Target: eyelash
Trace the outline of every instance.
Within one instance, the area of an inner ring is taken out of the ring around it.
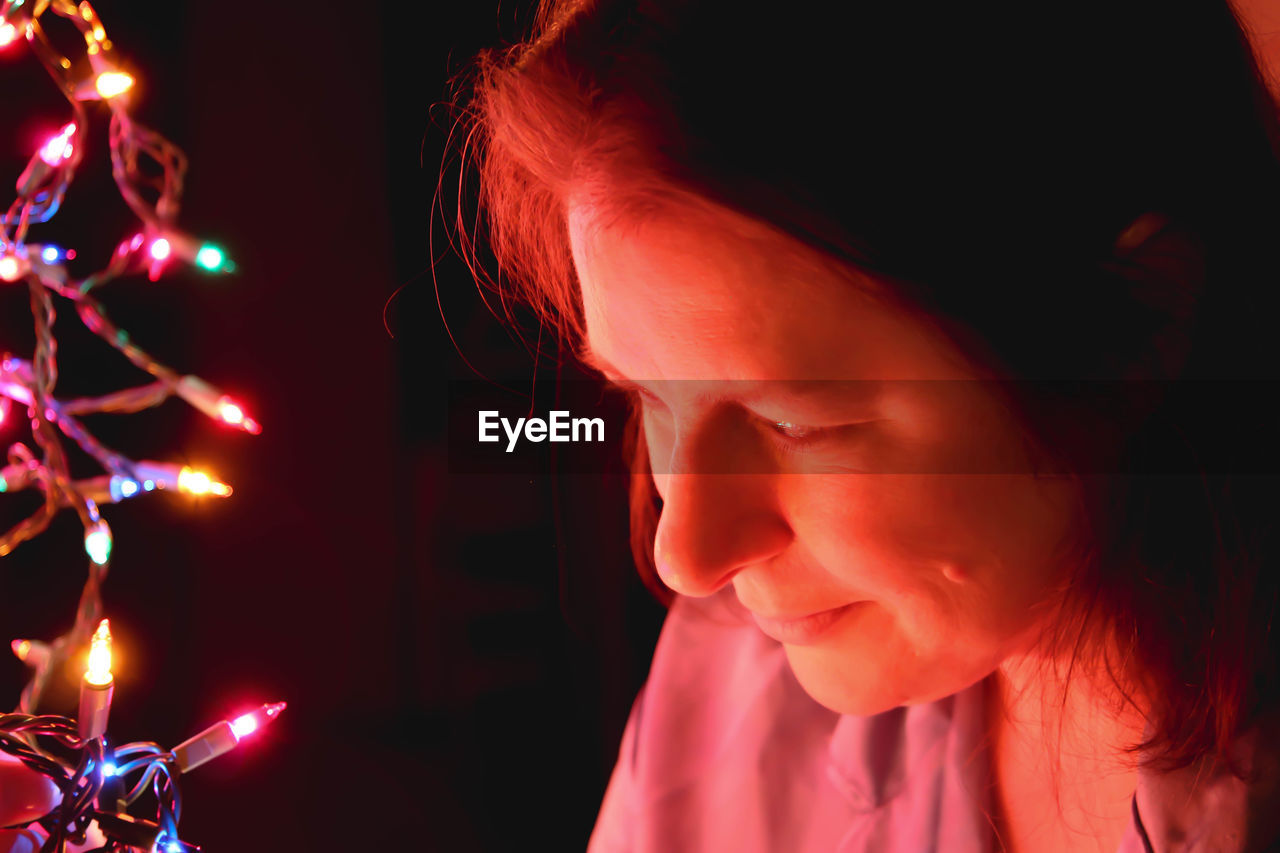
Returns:
[[[770,422],[777,436],[786,444],[793,448],[801,448],[814,444],[826,436],[828,429],[817,427],[809,427],[798,425],[788,422]],[[790,431],[795,431],[801,435],[793,435]]]
[[[775,438],[789,450],[797,450],[811,445],[822,439],[829,433],[831,429],[820,427],[808,427],[784,421],[767,421]],[[660,401],[646,389],[640,388],[621,388],[624,392],[652,405],[662,405]]]

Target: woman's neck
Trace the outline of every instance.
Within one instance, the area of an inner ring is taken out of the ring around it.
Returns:
[[[1125,748],[1141,741],[1146,723],[1141,711],[1118,699],[1114,685],[1078,673],[1066,681],[1040,659],[1026,657],[1007,660],[990,679],[988,729],[991,754],[993,819],[1005,853],[1072,851],[1114,853],[1131,820],[1131,801],[1138,779],[1137,758]]]

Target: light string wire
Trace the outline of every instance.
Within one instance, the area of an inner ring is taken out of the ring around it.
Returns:
[[[147,741],[119,746],[109,755],[115,768],[109,775],[103,772],[109,761],[103,738],[81,738],[75,721],[57,715],[0,714],[0,748],[54,781],[64,795],[59,808],[37,821],[47,834],[40,851],[64,851],[66,843],[85,844],[92,820],[106,826],[106,844],[95,849],[105,851],[144,850],[111,837],[112,818],[118,820],[127,808],[149,793],[155,798],[154,816],[141,831],[157,838],[163,846],[153,844],[146,848],[185,853],[200,848],[180,840],[177,829],[182,809],[175,754]],[[54,741],[53,746],[42,749],[32,743],[40,738]],[[119,792],[107,803],[108,779]],[[124,791],[128,777],[138,774],[138,779]],[[135,823],[124,824],[137,831]],[[68,757],[54,758],[56,752]]]
[[[235,268],[220,250],[183,232],[175,225],[188,162],[183,152],[159,134],[135,121],[127,111],[133,78],[123,70],[96,12],[89,3],[63,0],[0,0],[0,51],[23,40],[46,69],[71,109],[71,120],[32,157],[17,183],[17,196],[0,220],[0,286],[27,284],[35,330],[35,350],[30,360],[0,352],[0,424],[15,410],[26,408],[35,450],[20,441],[10,444],[0,475],[0,493],[34,489],[44,497],[40,508],[0,536],[0,557],[44,531],[62,508],[74,510],[84,528],[89,567],[71,630],[50,642],[14,641],[14,651],[33,669],[14,714],[0,714],[0,749],[56,783],[63,797],[55,811],[36,820],[47,834],[41,853],[62,853],[68,843],[84,844],[93,820],[108,839],[100,850],[198,850],[176,836],[182,801],[177,783],[181,763],[175,753],[152,743],[132,743],[108,750],[103,736],[86,736],[73,718],[35,713],[53,677],[84,649],[103,613],[101,590],[110,563],[112,534],[98,507],[156,489],[225,497],[231,488],[190,467],[127,458],[98,441],[82,424],[79,417],[100,413],[135,413],[178,396],[214,420],[253,434],[261,430],[240,404],[196,376],[181,374],[152,357],[110,320],[93,291],[114,279],[144,272],[154,281],[177,259],[209,272],[227,273]],[[30,227],[49,221],[57,212],[83,158],[93,102],[109,110],[108,146],[114,183],[142,229],[119,245],[103,268],[78,280],[71,277],[65,264],[75,253],[28,241]],[[58,374],[55,296],[70,302],[83,325],[155,379],[151,383],[98,396],[63,399],[55,397]],[[74,25],[86,48],[75,62],[53,45],[42,22],[50,14]],[[64,437],[99,464],[104,476],[76,480],[70,473]],[[183,745],[211,736],[220,744],[215,755],[237,744],[241,735],[224,722]],[[142,820],[127,811],[149,795],[155,808]],[[281,702],[262,719],[268,720],[284,707]]]

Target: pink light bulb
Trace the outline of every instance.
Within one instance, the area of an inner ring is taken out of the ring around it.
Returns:
[[[150,249],[150,254],[153,259],[157,261],[161,261],[165,260],[170,256],[172,249],[168,240],[164,238],[159,238],[152,242]]]
[[[254,714],[250,713],[239,717],[231,723],[232,730],[238,740],[258,729],[258,723]]]
[[[286,708],[286,703],[281,702],[264,705],[253,711],[240,716],[230,723],[232,732],[237,742],[246,736],[256,731],[273,720],[282,711]]]
[[[40,156],[43,161],[50,166],[56,166],[72,156],[74,149],[70,141],[76,130],[75,123],[69,123],[55,136],[48,140],[40,150]]]

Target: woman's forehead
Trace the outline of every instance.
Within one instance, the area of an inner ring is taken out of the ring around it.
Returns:
[[[753,369],[757,354],[763,351],[789,352],[802,342],[796,334],[816,307],[814,292],[805,300],[798,290],[815,290],[812,284],[795,281],[778,258],[704,221],[680,221],[665,217],[620,227],[571,227],[571,243],[581,286],[588,345],[600,356],[635,377],[638,371],[679,369],[695,371],[694,378],[711,369],[728,378]]]
[[[601,226],[590,209],[570,210],[570,241],[580,281],[587,338],[583,346],[597,362],[608,362],[619,374],[636,379],[799,379],[944,378],[937,360],[940,343],[931,325],[873,298],[848,275],[817,260],[804,261],[805,248],[763,226],[753,232],[750,223],[676,211],[639,222]]]

